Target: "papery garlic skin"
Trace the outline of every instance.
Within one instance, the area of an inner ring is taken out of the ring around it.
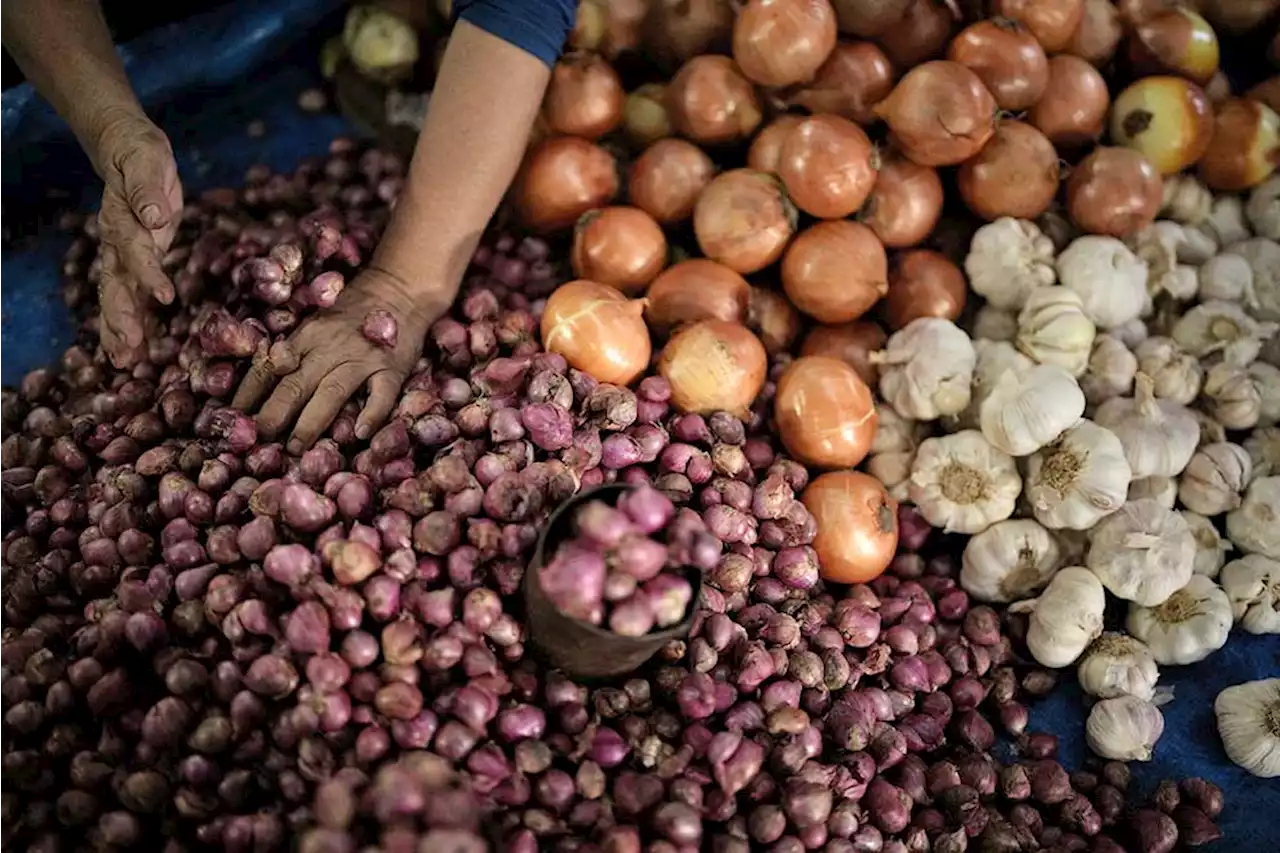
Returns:
[[[1033,222],[1004,217],[981,227],[974,234],[963,265],[972,290],[997,308],[1012,310],[1021,308],[1031,290],[1053,284],[1056,277],[1054,266],[1054,245]]]
[[[1121,761],[1150,761],[1156,743],[1164,732],[1163,716],[1157,707],[1149,701],[1135,696],[1121,696],[1100,701],[1093,706],[1086,722],[1086,741],[1091,750],[1103,758]]]
[[[1127,635],[1116,632],[1106,632],[1087,648],[1078,665],[1077,676],[1082,689],[1090,695],[1105,699],[1128,695],[1151,701],[1155,694],[1158,671],[1156,661],[1145,644]]]
[[[1221,351],[1230,363],[1245,366],[1257,357],[1263,340],[1276,333],[1275,323],[1261,322],[1248,315],[1237,303],[1210,299],[1187,310],[1174,325],[1170,336],[1188,352],[1200,359]],[[1254,293],[1258,288],[1256,266],[1254,272]]]
[[[902,416],[890,406],[878,406],[879,424],[869,450],[871,454],[914,451],[920,442],[928,433],[927,425]]]
[[[1251,483],[1240,506],[1228,514],[1226,524],[1228,536],[1241,551],[1248,553],[1258,553],[1273,559],[1280,559],[1280,476],[1256,477]]]
[[[879,480],[894,499],[901,502],[909,500],[909,491],[910,477],[915,455],[915,450],[903,452],[888,452],[869,455],[864,463],[867,473]]]
[[[1280,427],[1267,426],[1256,428],[1245,440],[1243,446],[1249,454],[1253,468],[1253,479],[1280,474]]]
[[[1213,522],[1204,516],[1189,510],[1179,511],[1191,532],[1196,543],[1197,551],[1193,566],[1193,573],[1217,579],[1224,564],[1226,553],[1234,548],[1232,543],[1221,536]]]
[[[976,430],[964,430],[950,435],[931,438],[922,442],[915,455],[908,493],[912,502],[931,525],[952,532],[975,534],[1012,515],[1023,484],[1014,459],[993,446]]]
[[[970,401],[972,377],[977,355],[969,337],[952,322],[941,318],[923,317],[914,320],[889,338],[885,350],[872,354],[872,362],[880,365],[879,389],[881,396],[903,416],[917,420],[928,421],[963,411]]]
[[[1241,495],[1252,477],[1252,463],[1248,453],[1242,446],[1229,442],[1219,442],[1201,446],[1196,452],[1179,478],[1178,496],[1184,506],[1193,511],[1208,516],[1215,516],[1237,508],[1242,502]]]
[[[1275,334],[1275,323],[1280,320],[1280,242],[1260,236],[1250,239],[1245,239],[1230,245],[1228,251],[1243,257],[1250,263],[1253,273],[1252,299],[1247,307],[1254,318],[1264,322],[1263,328],[1270,331],[1260,331],[1258,337],[1263,339]]]
[[[1077,293],[1081,298],[1086,315],[1099,328],[1107,329],[1119,326],[1140,316],[1146,299],[1148,265],[1117,238],[1085,234],[1075,240],[1056,258],[1058,280],[1062,286]]]
[[[1228,361],[1213,364],[1206,374],[1202,390],[1206,410],[1227,429],[1236,430],[1250,429],[1258,424],[1262,410],[1262,402],[1259,388],[1253,381],[1246,368]]]
[[[1245,205],[1240,197],[1233,195],[1215,196],[1208,218],[1200,224],[1201,229],[1214,238],[1219,246],[1229,246],[1250,237],[1251,233],[1245,213]]]
[[[1095,422],[1115,433],[1124,449],[1134,479],[1155,476],[1175,477],[1185,468],[1199,443],[1200,427],[1195,417],[1184,406],[1154,397],[1151,379],[1140,371],[1135,377],[1134,398],[1114,398],[1103,403],[1094,414]]]
[[[1151,378],[1154,396],[1184,405],[1190,405],[1198,395],[1203,381],[1203,369],[1198,359],[1186,351],[1173,339],[1162,336],[1152,336],[1140,343],[1134,350],[1138,370]]]
[[[1198,273],[1199,285],[1198,290],[1201,300],[1219,300],[1251,303],[1253,299],[1253,276],[1252,267],[1242,256],[1230,253],[1223,253],[1213,257],[1200,268]]]
[[[1034,452],[1056,438],[1080,419],[1085,409],[1084,395],[1074,377],[1057,365],[1037,365],[1020,373],[1008,371],[1001,376],[982,404],[979,417],[982,434],[992,445],[1013,456],[1024,456]]]
[[[1280,422],[1280,368],[1259,359],[1247,366],[1247,372],[1258,392],[1260,400],[1258,423],[1269,425]]]
[[[1222,569],[1220,580],[1223,589],[1231,603],[1234,617],[1243,629],[1254,634],[1280,634],[1280,562],[1260,554],[1249,554],[1228,564]]]
[[[1163,188],[1163,200],[1159,215],[1163,218],[1171,219],[1184,224],[1193,225],[1204,222],[1208,217],[1214,200],[1211,192],[1191,174],[1179,174],[1165,178]]]
[[[1224,591],[1211,579],[1203,575],[1193,575],[1186,585],[1159,605],[1150,608],[1131,602],[1125,625],[1128,633],[1146,643],[1159,666],[1186,665],[1202,660],[1225,645],[1233,622],[1231,605]]]
[[[1111,431],[1083,419],[1065,432],[1059,439],[1031,456],[1027,462],[1026,495],[1036,519],[1047,528],[1086,530],[1125,504],[1130,479],[1130,468],[1119,440]]]
[[[1017,316],[1014,312],[1001,309],[989,304],[984,305],[975,312],[972,330],[974,340],[1007,341],[1013,341],[1018,333]]]
[[[1054,364],[1062,367],[1074,376],[1080,376],[1086,369],[1096,331],[1096,327],[1086,314],[1079,295],[1063,287],[1053,286],[1036,289],[1029,295],[1018,317],[1018,332],[1015,342],[1019,350],[1041,364]]]
[[[1033,657],[1045,667],[1060,668],[1074,663],[1092,641],[1102,633],[1106,592],[1096,576],[1085,568],[1074,566],[1061,569],[1055,574],[1042,594],[1034,600],[1015,603],[1010,608],[1011,612],[1030,612],[1026,642]]]
[[[950,432],[959,429],[978,428],[981,405],[1006,373],[1019,374],[1035,366],[1035,362],[1015,349],[1010,342],[984,339],[974,339],[976,362],[973,375],[970,402],[966,409],[955,418],[955,422],[945,424]]]
[[[1081,377],[1079,383],[1088,404],[1095,405],[1111,398],[1131,393],[1134,377],[1137,371],[1138,363],[1136,356],[1120,339],[1110,334],[1098,334],[1095,339],[1089,361],[1085,372]]]
[[[1172,510],[1176,502],[1177,496],[1178,481],[1173,478],[1158,476],[1153,476],[1130,481],[1127,498],[1128,502],[1132,502],[1145,499],[1150,499],[1166,509]]]
[[[1280,175],[1273,175],[1252,189],[1245,207],[1245,213],[1255,235],[1275,241],[1280,241]]]
[[[963,552],[959,585],[976,600],[991,603],[1008,603],[1030,597],[1044,587],[1063,564],[1061,551],[1055,536],[1037,522],[1029,519],[1011,519],[997,522],[968,540]]]
[[[1280,775],[1280,678],[1270,678],[1245,683],[1226,688],[1215,697],[1214,708],[1218,730],[1228,757],[1237,765],[1254,775],[1263,778],[1274,778]]]
[[[1107,589],[1120,598],[1151,607],[1162,603],[1191,579],[1196,550],[1194,538],[1181,515],[1149,499],[1142,499],[1127,504],[1100,522],[1092,531],[1091,546],[1086,558],[1086,566],[1096,574]]]
[[[1146,323],[1138,319],[1109,330],[1108,333],[1132,350],[1150,336],[1150,331]]]

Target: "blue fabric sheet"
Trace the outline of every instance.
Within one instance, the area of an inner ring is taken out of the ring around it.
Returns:
[[[337,117],[304,115],[294,105],[298,91],[316,82],[314,26],[341,5],[335,0],[279,0],[270,4],[239,5],[151,35],[124,48],[127,65],[145,103],[172,138],[187,192],[237,182],[247,167],[259,161],[286,170],[303,157],[323,152],[332,136],[353,130]],[[57,292],[60,257],[70,239],[34,222],[42,198],[50,189],[88,210],[101,191],[85,160],[51,112],[24,85],[3,95],[4,224],[17,242],[3,253],[3,381],[12,386],[31,368],[53,361],[72,337],[72,328]],[[1223,753],[1212,710],[1214,696],[1227,686],[1259,678],[1280,676],[1280,637],[1253,637],[1236,631],[1226,647],[1199,665],[1164,670],[1161,683],[1175,688],[1174,702],[1164,708],[1167,729],[1150,764],[1134,765],[1138,786],[1149,791],[1162,778],[1201,775],[1221,785],[1227,796],[1223,841],[1205,850],[1256,853],[1280,852],[1280,780],[1256,779],[1232,765]],[[1069,683],[1032,709],[1032,728],[1058,733],[1069,766],[1078,766],[1087,752],[1082,736],[1086,705],[1077,685]],[[254,117],[265,120],[269,133],[259,140],[246,137],[245,126]]]

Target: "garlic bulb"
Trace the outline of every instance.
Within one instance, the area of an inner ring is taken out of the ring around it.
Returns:
[[[1135,375],[1134,398],[1114,398],[1103,403],[1095,412],[1094,421],[1115,433],[1125,451],[1133,478],[1156,476],[1175,477],[1186,467],[1199,442],[1200,428],[1195,418],[1184,406],[1154,397],[1151,379],[1141,372]]]
[[[1247,368],[1226,360],[1213,365],[1207,372],[1202,390],[1206,410],[1227,429],[1237,430],[1250,429],[1258,423],[1261,416],[1262,406],[1260,390],[1249,375]]]
[[[926,439],[918,448],[913,465],[909,488],[910,499],[930,524],[950,532],[974,534],[1012,515],[1022,484],[1013,458],[994,447],[976,430],[963,430],[954,434]]]
[[[1062,286],[1078,294],[1081,298],[1086,315],[1099,329],[1119,326],[1140,316],[1146,299],[1148,265],[1117,238],[1087,234],[1076,239],[1056,259],[1058,279]]]
[[[1220,581],[1223,589],[1231,603],[1234,617],[1243,629],[1254,634],[1280,634],[1280,562],[1259,554],[1249,554],[1228,564],[1222,569]]]
[[[1088,529],[1124,504],[1130,479],[1130,469],[1119,440],[1113,433],[1089,420],[1082,420],[1064,433],[1059,439],[1030,457],[1027,462],[1026,495],[1036,519],[1048,528]]]
[[[1223,253],[1213,257],[1201,267],[1198,274],[1199,282],[1198,292],[1201,299],[1206,300],[1242,301],[1251,302],[1253,298],[1253,273],[1248,261],[1241,256],[1229,253]]]
[[[1150,333],[1146,323],[1138,319],[1109,330],[1109,334],[1115,337],[1128,348],[1133,349],[1149,337]]]
[[[1203,371],[1198,359],[1184,350],[1171,338],[1153,335],[1137,345],[1134,352],[1137,360],[1137,370],[1152,378],[1154,396],[1185,405],[1191,404],[1199,393],[1203,378]]]
[[[1159,665],[1184,665],[1203,660],[1226,643],[1232,624],[1231,604],[1223,590],[1211,579],[1203,575],[1193,575],[1187,584],[1155,607],[1146,607],[1136,603],[1130,603],[1126,621],[1126,631],[1146,643]]]
[[[1238,365],[1246,365],[1256,359],[1264,339],[1276,333],[1277,324],[1260,322],[1251,317],[1236,303],[1219,300],[1209,300],[1188,309],[1174,324],[1171,335],[1186,351],[1201,359],[1213,353],[1222,352],[1227,360]],[[1254,289],[1256,294],[1258,285],[1255,267]]]
[[[1226,441],[1227,437],[1225,428],[1208,414],[1199,409],[1191,409],[1191,414],[1196,420],[1200,432],[1198,447],[1213,443]]]
[[[1036,521],[1028,519],[1011,519],[997,522],[968,540],[963,553],[959,582],[962,588],[979,601],[1005,603],[1023,599],[1033,595],[1046,585],[1062,564],[1060,549],[1055,537]]]
[[[1251,233],[1246,220],[1243,201],[1237,196],[1223,195],[1215,198],[1211,206],[1209,216],[1200,226],[1222,246],[1228,246],[1251,237]]]
[[[923,317],[916,319],[890,337],[885,350],[871,354],[872,362],[880,365],[879,389],[882,397],[901,414],[909,418],[925,421],[962,412],[970,400],[972,375],[976,360],[975,350],[968,336],[952,322],[941,318]]]
[[[1216,696],[1214,707],[1218,730],[1228,757],[1236,764],[1255,776],[1268,779],[1280,776],[1280,677],[1254,681],[1226,688]]]
[[[996,341],[1013,341],[1017,333],[1017,317],[1015,313],[987,304],[978,309],[974,316],[973,329],[973,336],[975,341],[981,339]]]
[[[1154,697],[1158,673],[1157,664],[1145,644],[1123,633],[1107,632],[1092,643],[1086,650],[1077,668],[1078,679],[1082,689],[1090,695],[1105,699],[1128,695],[1149,701]]]
[[[1193,573],[1217,579],[1225,560],[1226,553],[1234,548],[1232,543],[1221,535],[1213,523],[1204,516],[1189,510],[1179,511],[1191,532],[1196,543],[1197,551],[1193,566]]]
[[[1004,217],[981,227],[974,233],[964,265],[971,289],[997,308],[1015,310],[1021,308],[1031,290],[1054,284],[1055,274],[1053,262],[1054,248],[1052,241],[1032,222]]]
[[[1252,463],[1246,450],[1239,445],[1227,441],[1200,446],[1180,476],[1178,494],[1183,505],[1189,509],[1207,516],[1214,516],[1234,509],[1241,504],[1241,494],[1252,477]]]
[[[920,442],[927,434],[927,426],[917,421],[905,418],[890,406],[878,406],[879,424],[869,450],[871,454],[914,451]]]
[[[1086,369],[1096,331],[1094,324],[1085,313],[1079,294],[1062,287],[1054,286],[1037,289],[1030,294],[1018,317],[1018,332],[1015,342],[1019,350],[1041,364],[1056,364],[1077,377]]]
[[[1061,569],[1055,574],[1042,594],[1036,599],[1016,603],[1010,606],[1010,612],[1030,612],[1026,642],[1033,657],[1045,667],[1060,668],[1073,664],[1091,641],[1102,633],[1105,604],[1105,591],[1096,576],[1085,568],[1074,566]]]
[[[1254,478],[1272,476],[1280,473],[1280,427],[1267,426],[1256,428],[1244,442],[1244,446],[1251,459]]]
[[[1228,536],[1241,551],[1262,554],[1273,559],[1280,559],[1280,476],[1256,477],[1251,483],[1240,506],[1227,515],[1226,525]]]
[[[1036,365],[1033,361],[1015,349],[1010,342],[984,339],[976,339],[974,343],[976,360],[973,376],[970,402],[966,409],[955,418],[955,423],[945,424],[950,431],[962,428],[978,428],[981,405],[1005,373],[1020,374]]]
[[[1254,233],[1259,237],[1280,241],[1280,175],[1274,174],[1265,181],[1253,188],[1245,207],[1245,213]]]
[[[1121,761],[1149,761],[1156,743],[1164,731],[1163,715],[1152,702],[1136,696],[1128,695],[1102,700],[1094,705],[1086,721],[1086,741],[1091,750],[1103,758]]]
[[[1275,333],[1275,321],[1280,321],[1280,242],[1262,237],[1239,241],[1228,248],[1230,252],[1244,257],[1250,264],[1253,272],[1253,297],[1248,306],[1252,315],[1260,321],[1270,321],[1263,324],[1272,330],[1261,333],[1258,337],[1265,338]]]
[[[1127,504],[1103,520],[1093,529],[1086,564],[1099,578],[1108,590],[1120,598],[1151,607],[1161,603],[1190,580],[1196,550],[1194,538],[1181,515],[1149,499],[1142,499]]]
[[[1274,424],[1280,421],[1280,369],[1264,361],[1258,360],[1248,365],[1247,372],[1258,391],[1260,399],[1260,413],[1258,422],[1264,424]]]
[[[1074,377],[1057,365],[1037,365],[1020,373],[1006,371],[998,380],[981,405],[980,423],[983,436],[996,447],[1013,456],[1026,456],[1054,439],[1080,419],[1085,409],[1084,395]]]
[[[890,452],[868,455],[865,464],[866,471],[884,484],[891,497],[898,501],[909,501],[909,483],[912,466],[914,461],[915,451]]]
[[[1164,194],[1159,216],[1182,223],[1194,225],[1205,221],[1208,217],[1213,201],[1213,194],[1191,174],[1179,174],[1165,177],[1163,188]]]
[[[1085,373],[1081,376],[1079,384],[1089,404],[1096,405],[1110,398],[1130,394],[1138,364],[1135,354],[1118,338],[1110,334],[1100,334],[1096,336]]]
[[[1146,499],[1154,500],[1158,504],[1166,509],[1173,509],[1177,498],[1178,481],[1171,477],[1152,476],[1131,481],[1127,495],[1128,502]]]
[[[1148,266],[1144,297],[1148,300],[1165,292],[1178,301],[1188,301],[1196,296],[1198,281],[1196,269],[1191,264],[1202,264],[1217,251],[1217,242],[1195,229],[1188,229],[1177,223],[1169,221],[1158,221],[1131,236],[1128,241],[1135,251],[1137,257]]]

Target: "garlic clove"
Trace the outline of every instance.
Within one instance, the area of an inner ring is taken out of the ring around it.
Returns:
[[[1055,574],[1042,594],[1034,600],[1015,603],[1010,608],[1011,612],[1030,612],[1026,641],[1029,651],[1038,662],[1047,667],[1060,668],[1074,663],[1092,640],[1101,634],[1106,601],[1105,590],[1095,575],[1087,569],[1078,566],[1063,568]]]
[[[1206,517],[1189,510],[1181,510],[1180,513],[1191,531],[1196,543],[1197,551],[1193,567],[1193,573],[1217,579],[1225,561],[1225,554],[1235,547],[1229,540],[1221,536],[1216,526]]]
[[[1102,700],[1094,705],[1086,722],[1086,741],[1093,751],[1104,758],[1123,761],[1147,761],[1151,759],[1155,745],[1164,731],[1163,715],[1152,702],[1138,697],[1126,695]]]
[[[1083,690],[1090,695],[1105,699],[1128,695],[1151,701],[1155,696],[1158,673],[1157,664],[1148,647],[1139,640],[1118,632],[1109,632],[1103,634],[1087,648],[1077,667],[1077,676]]]
[[[1220,581],[1223,589],[1231,603],[1233,616],[1244,630],[1254,634],[1280,634],[1280,562],[1259,554],[1249,554],[1227,564],[1221,571]]]
[[[1226,524],[1228,536],[1239,549],[1245,552],[1262,554],[1273,559],[1280,559],[1280,476],[1256,477],[1251,483],[1240,506],[1228,514]]]
[[[1270,678],[1245,683],[1226,688],[1215,698],[1214,707],[1218,730],[1228,757],[1236,764],[1252,774],[1262,778],[1274,778],[1280,775],[1280,678]]]
[[[1208,516],[1215,516],[1237,508],[1242,502],[1241,494],[1252,477],[1252,462],[1247,451],[1242,446],[1229,442],[1216,442],[1199,447],[1180,476],[1178,483],[1178,498],[1187,509]]]
[[[1037,288],[1029,294],[1018,317],[1018,331],[1015,342],[1019,350],[1040,364],[1055,364],[1065,369],[1074,376],[1080,376],[1086,369],[1097,329],[1085,312],[1083,302],[1078,294],[1061,286]]]

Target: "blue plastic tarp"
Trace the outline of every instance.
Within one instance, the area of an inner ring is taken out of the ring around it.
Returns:
[[[335,115],[303,115],[295,105],[297,93],[315,83],[316,24],[337,10],[338,0],[279,0],[269,4],[238,4],[184,24],[167,27],[123,48],[126,64],[144,102],[172,139],[188,194],[210,186],[235,184],[249,165],[260,162],[289,171],[301,158],[323,152],[332,136],[354,131]],[[34,213],[49,190],[61,193],[85,210],[94,205],[100,189],[85,160],[55,117],[25,85],[3,95],[3,161],[5,224],[17,242],[3,254],[3,380],[14,385],[25,371],[55,359],[74,333],[58,294],[60,259],[70,239],[47,226],[36,228]],[[1212,704],[1222,688],[1257,678],[1280,676],[1280,637],[1253,637],[1236,631],[1226,647],[1198,665],[1163,670],[1161,684],[1174,687],[1174,701],[1164,708],[1166,729],[1151,763],[1134,766],[1139,786],[1148,790],[1163,778],[1197,775],[1211,779],[1226,790],[1227,808],[1221,820],[1226,839],[1206,850],[1280,851],[1280,780],[1255,779],[1228,762],[1217,734]],[[1068,765],[1077,766],[1084,760],[1083,725],[1087,705],[1073,682],[1032,708],[1032,727],[1059,735]],[[264,119],[269,132],[263,138],[249,139],[244,128],[251,119]]]

